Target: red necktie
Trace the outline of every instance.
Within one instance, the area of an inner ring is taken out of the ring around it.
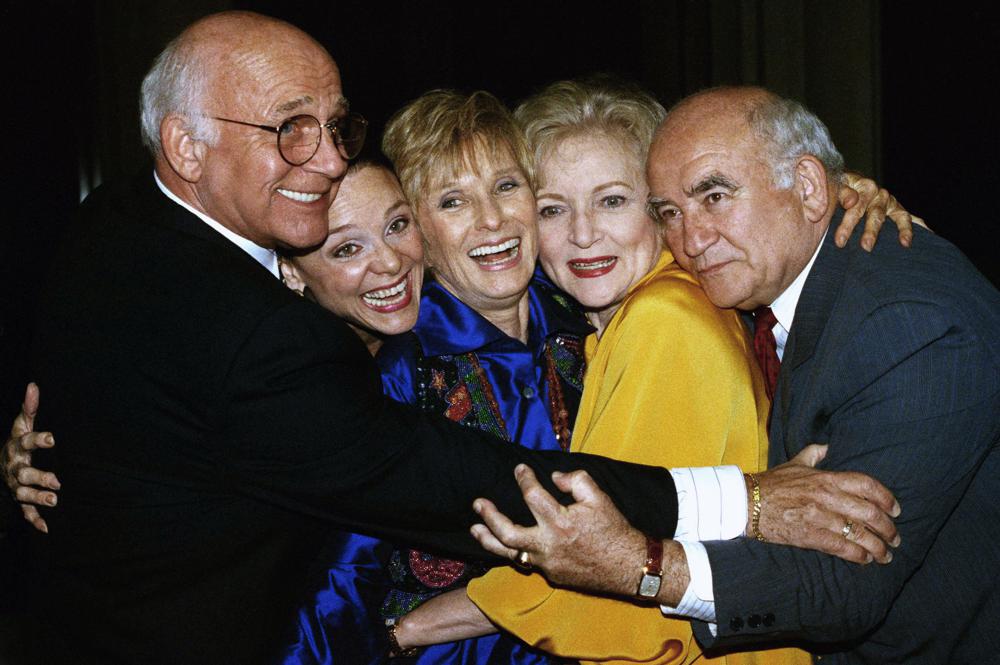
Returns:
[[[773,404],[775,388],[780,368],[780,361],[777,354],[776,340],[772,330],[777,321],[775,316],[769,307],[761,307],[754,311],[755,329],[753,343],[755,353],[765,379],[767,395]]]

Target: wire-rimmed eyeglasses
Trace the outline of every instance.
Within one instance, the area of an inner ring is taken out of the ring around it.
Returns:
[[[358,113],[351,113],[342,117],[322,123],[315,117],[307,114],[297,115],[287,119],[276,126],[259,124],[219,117],[212,117],[216,120],[233,123],[265,130],[276,134],[279,153],[286,162],[294,166],[299,166],[309,161],[318,151],[322,138],[322,128],[326,128],[339,152],[345,159],[350,160],[360,154],[366,136],[368,121]]]

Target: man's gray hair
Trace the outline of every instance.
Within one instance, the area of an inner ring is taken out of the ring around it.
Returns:
[[[141,84],[141,110],[140,114],[142,138],[144,143],[156,158],[162,154],[162,146],[160,138],[160,125],[169,114],[177,114],[186,117],[193,139],[213,143],[217,137],[217,128],[203,112],[201,103],[205,96],[205,87],[209,78],[203,61],[183,34],[170,42],[157,57]]]
[[[844,169],[844,159],[833,143],[827,128],[819,118],[798,102],[773,95],[769,95],[763,99],[751,101],[746,118],[751,129],[767,146],[768,160],[772,167],[772,182],[779,189],[788,189],[794,184],[794,169],[796,161],[804,155],[812,155],[824,165],[830,182],[839,183]]]

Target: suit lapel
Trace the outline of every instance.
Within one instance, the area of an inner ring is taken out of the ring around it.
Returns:
[[[134,208],[130,217],[146,223],[152,223],[209,242],[230,258],[254,267],[254,271],[262,270],[270,276],[272,275],[252,257],[231,241],[219,233],[202,220],[181,206],[167,198],[156,184],[151,167],[139,173],[130,185],[132,197],[124,197],[125,204]]]
[[[843,277],[850,253],[836,247],[833,241],[834,232],[827,231],[819,253],[806,280],[796,306],[793,322],[786,346],[777,383],[776,400],[773,411],[780,414],[780,423],[775,422],[779,418],[772,418],[771,429],[771,441],[777,444],[785,432],[789,431],[789,416],[796,370],[812,357],[843,285]],[[844,215],[839,207],[830,223],[829,229],[835,229]]]

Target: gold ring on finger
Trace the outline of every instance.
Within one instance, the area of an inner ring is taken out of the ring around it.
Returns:
[[[530,570],[532,567],[530,561],[530,556],[528,552],[524,550],[518,550],[513,560],[514,565],[521,570]]]

